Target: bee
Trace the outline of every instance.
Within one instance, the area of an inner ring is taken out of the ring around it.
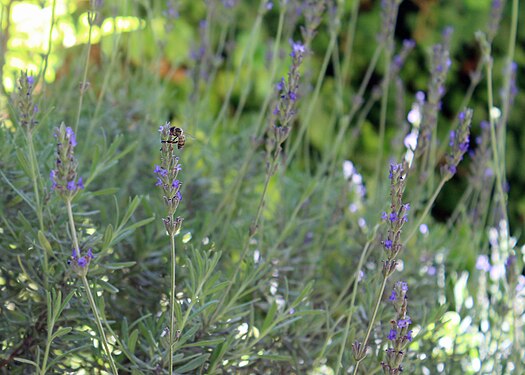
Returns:
[[[186,137],[182,128],[173,126],[175,127],[170,127],[170,139],[161,141],[162,143],[166,143],[177,144],[177,148],[180,149],[178,150],[183,149],[184,145],[185,145]]]

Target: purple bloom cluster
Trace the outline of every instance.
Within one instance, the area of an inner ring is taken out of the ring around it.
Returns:
[[[76,168],[77,170],[77,163],[74,157],[74,149],[77,144],[75,132],[70,127],[66,127],[63,122],[60,127],[55,130],[55,137],[57,140],[57,147],[56,168],[50,171],[50,178],[52,185],[52,190],[54,190],[65,199],[70,199],[75,196],[78,191],[84,189],[84,186],[82,177],[77,177]]]
[[[393,38],[398,12],[399,6],[402,0],[381,0],[381,24],[382,26],[380,34],[378,35],[378,39],[379,43],[384,44],[387,48],[392,49],[393,47]]]
[[[177,177],[182,168],[179,162],[179,157],[175,155],[176,143],[171,139],[173,138],[170,123],[167,123],[159,128],[162,140],[160,153],[161,165],[155,165],[154,172],[157,180],[155,186],[162,188],[164,202],[167,208],[167,216],[163,219],[168,235],[173,236],[179,231],[183,220],[181,217],[174,218],[174,215],[182,199],[182,195],[181,191],[182,183]]]
[[[382,243],[383,247],[387,254],[387,259],[383,265],[383,273],[387,278],[394,272],[397,265],[396,258],[403,248],[401,237],[402,228],[408,220],[408,212],[410,209],[410,204],[401,202],[406,184],[406,166],[403,164],[391,164],[390,169],[389,176],[391,188],[391,203],[389,212],[383,212],[381,216],[382,220],[387,222],[389,226],[387,237]]]
[[[87,251],[86,255],[80,256],[80,250],[74,249],[72,249],[71,262],[68,262],[74,266],[72,267],[80,267],[81,269],[85,269],[89,264],[90,262],[94,257],[91,247]]]
[[[423,112],[423,117],[420,130],[416,155],[421,156],[427,150],[430,144],[433,131],[437,125],[438,114],[441,108],[441,100],[445,93],[445,88],[444,83],[451,64],[449,49],[450,40],[452,32],[452,28],[448,27],[442,33],[443,39],[442,43],[434,45],[432,50],[431,71],[431,78],[428,89],[427,102],[424,107]]]
[[[451,131],[449,136],[450,140],[449,141],[450,151],[446,158],[446,163],[441,170],[443,177],[447,180],[453,177],[457,170],[457,166],[462,159],[469,147],[469,142],[470,126],[472,118],[472,110],[468,109],[460,113],[458,117],[459,119],[459,124],[457,128]]]
[[[273,122],[276,141],[279,145],[288,137],[291,123],[295,117],[296,113],[297,101],[299,97],[299,92],[300,75],[299,68],[306,52],[306,46],[299,42],[290,41],[291,45],[291,50],[290,55],[292,59],[292,63],[289,70],[287,81],[283,76],[276,86],[278,97],[277,102],[273,111],[274,118]]]
[[[392,63],[392,70],[391,75],[392,77],[396,77],[403,66],[406,59],[408,55],[413,49],[415,46],[415,41],[410,39],[408,39],[403,41],[403,46],[400,52],[394,56]]]
[[[28,131],[31,131],[38,123],[36,116],[39,110],[37,105],[33,101],[33,94],[35,82],[35,77],[27,75],[27,72],[22,72],[17,82],[17,92],[15,98],[15,104],[18,110],[19,122],[22,127]]]
[[[413,339],[412,335],[413,331],[409,329],[412,322],[411,318],[407,313],[407,307],[408,297],[407,299],[408,286],[406,282],[399,281],[395,285],[389,299],[393,304],[396,311],[396,318],[391,321],[391,328],[386,338],[391,342],[386,352],[386,360],[381,363],[383,370],[385,374],[398,374],[403,371],[401,364],[406,353],[406,348]]]
[[[492,0],[491,11],[489,22],[487,29],[488,39],[491,43],[498,31],[503,11],[504,7],[504,0]]]

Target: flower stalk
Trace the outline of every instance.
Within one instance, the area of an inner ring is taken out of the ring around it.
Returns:
[[[74,156],[74,149],[77,145],[76,136],[73,130],[62,123],[60,127],[56,129],[55,136],[57,140],[57,149],[56,168],[50,172],[50,179],[52,183],[52,188],[65,202],[68,215],[68,219],[73,245],[72,256],[68,262],[73,270],[82,281],[99,333],[100,340],[110,365],[112,373],[116,375],[118,371],[111,352],[105,332],[103,327],[100,313],[94,299],[87,277],[90,262],[94,257],[91,249],[88,250],[86,255],[82,255],[77,235],[72,207],[72,200],[84,187],[81,176],[77,178],[77,174],[76,170],[78,165]]]
[[[169,332],[169,359],[168,357],[169,374],[173,374],[173,349],[174,343],[177,338],[176,329],[175,309],[176,279],[176,248],[175,237],[180,231],[183,222],[183,218],[179,216],[175,217],[176,211],[182,199],[181,189],[182,185],[181,181],[177,178],[179,173],[182,169],[179,158],[175,153],[175,144],[179,150],[184,146],[184,134],[181,128],[173,127],[167,122],[165,125],[160,127],[159,130],[161,136],[160,165],[156,165],[154,170],[157,180],[156,186],[162,189],[164,202],[167,209],[167,216],[162,218],[167,234],[170,238],[170,252],[171,256],[170,277],[170,309]]]

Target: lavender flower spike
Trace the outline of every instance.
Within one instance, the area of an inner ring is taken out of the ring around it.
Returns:
[[[472,117],[472,109],[467,109],[458,115],[459,121],[458,127],[450,132],[450,138],[449,142],[450,150],[446,158],[446,164],[441,168],[441,172],[445,180],[448,180],[452,178],[456,172],[457,166],[462,159],[469,147],[469,140],[470,128]]]
[[[406,282],[397,282],[393,288],[390,300],[392,302],[397,313],[395,319],[391,320],[391,328],[386,338],[390,341],[389,347],[386,351],[386,357],[385,361],[381,362],[384,374],[393,375],[400,374],[403,370],[401,364],[406,354],[406,348],[413,339],[412,335],[413,331],[409,329],[412,322],[411,318],[407,313],[407,307],[408,299],[407,297],[408,287]]]
[[[300,75],[299,68],[302,63],[306,50],[306,46],[299,42],[295,42],[290,40],[291,50],[290,55],[292,59],[292,63],[289,70],[287,81],[283,76],[276,86],[278,98],[273,111],[273,127],[276,144],[281,145],[289,135],[290,125],[296,114],[297,101],[299,97],[299,92]]]
[[[55,138],[57,139],[56,162],[56,167],[50,173],[50,178],[52,185],[52,190],[54,190],[65,199],[72,199],[80,190],[84,189],[84,185],[82,177],[77,178],[77,163],[74,154],[74,149],[77,144],[75,132],[70,127],[66,127],[63,122],[60,127],[55,130]]]
[[[175,155],[175,148],[180,149],[179,145],[180,137],[183,137],[183,132],[181,128],[171,126],[169,122],[159,128],[161,138],[160,165],[155,165],[153,172],[156,178],[156,185],[162,189],[164,202],[167,209],[167,216],[163,219],[167,232],[169,236],[175,236],[179,231],[181,227],[183,219],[180,217],[174,218],[174,215],[182,198],[181,188],[183,183],[177,177],[182,168],[179,162],[179,157]]]
[[[388,259],[384,261],[383,268],[383,273],[385,277],[389,277],[395,270],[397,265],[397,257],[402,250],[401,232],[404,225],[408,220],[408,212],[411,206],[402,202],[402,199],[406,183],[406,165],[402,164],[392,164],[390,168],[389,176],[391,188],[391,203],[389,212],[383,212],[381,216],[383,220],[388,223],[389,227],[386,239],[382,243]]]

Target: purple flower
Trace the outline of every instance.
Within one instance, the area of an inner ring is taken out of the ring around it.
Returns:
[[[464,153],[468,150],[469,144],[469,140],[468,137],[465,141],[459,144],[459,150],[463,153]]]
[[[87,256],[89,259],[93,259],[94,257],[92,250],[92,248],[89,248],[87,252]]]
[[[73,148],[74,147],[77,145],[76,139],[76,136],[74,132],[71,127],[67,127],[66,130],[66,134],[69,139],[69,142]]]
[[[510,267],[514,264],[516,263],[516,259],[517,259],[515,255],[511,255],[506,259],[505,264],[506,267]]]
[[[77,189],[82,190],[85,188],[84,186],[82,177],[79,177],[77,184]]]
[[[180,191],[181,190],[177,191],[177,194],[176,194],[178,201],[181,201],[182,199],[182,195]]]
[[[394,341],[396,339],[397,335],[397,331],[395,329],[391,329],[387,337],[389,340]]]
[[[404,319],[402,319],[398,320],[397,325],[400,328],[404,328],[408,327],[408,325],[412,323],[410,318],[408,316]]]
[[[451,148],[454,144],[456,136],[456,132],[453,130],[451,130],[449,136],[449,145]]]
[[[168,173],[165,169],[157,165],[155,165],[154,173],[158,174],[159,176],[166,177]]]
[[[410,342],[412,342],[413,338],[412,335],[413,331],[411,330],[409,330],[406,335],[405,337],[407,341],[408,340]]]
[[[173,180],[172,185],[172,186],[174,189],[178,189],[180,186],[180,181],[178,180]]]
[[[52,189],[55,189],[57,185],[56,182],[56,170],[51,170],[50,173],[50,179],[52,183]]]
[[[77,263],[80,267],[85,268],[86,264],[87,266],[88,261],[85,256],[81,256],[83,257],[80,257],[80,259],[78,259]]]
[[[157,181],[155,185],[156,186],[161,186],[163,185],[163,181],[158,177],[157,176]]]
[[[395,290],[392,290],[391,294],[389,298],[390,301],[395,301],[397,298],[397,294]]]
[[[398,219],[398,215],[394,212],[392,212],[389,216],[389,220],[392,222],[396,221]]]
[[[76,189],[76,185],[74,179],[73,181],[69,181],[67,184],[67,190],[71,191],[75,191]]]
[[[27,82],[29,85],[33,85],[35,81],[33,76],[27,76]]]
[[[292,40],[292,51],[289,55],[293,58],[300,57],[305,53],[305,46],[299,42],[293,42]]]
[[[285,86],[285,80],[283,76],[280,81],[277,84],[276,88],[278,92],[284,91],[283,90]]]
[[[381,215],[381,219],[383,220],[387,220],[388,216],[389,215],[385,212],[384,211]]]
[[[384,241],[384,247],[387,249],[391,249],[392,247],[392,241],[390,239],[386,239],[388,240]]]

